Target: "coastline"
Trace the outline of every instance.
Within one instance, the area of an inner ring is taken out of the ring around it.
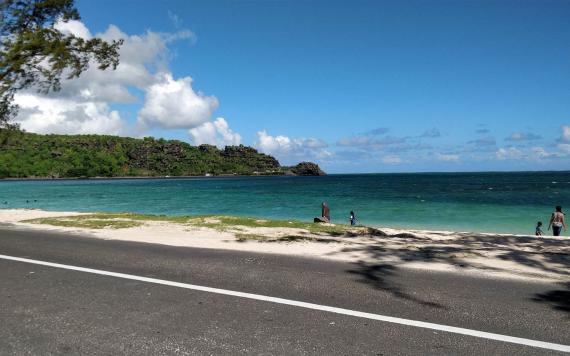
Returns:
[[[310,224],[293,221],[277,221],[216,216],[206,217],[175,217],[128,214],[99,214],[72,212],[59,212],[30,209],[0,209],[0,226],[16,229],[29,229],[82,235],[108,240],[118,240],[186,247],[223,249],[328,259],[371,266],[388,264],[398,268],[412,268],[424,270],[474,274],[494,278],[513,278],[526,280],[555,282],[570,281],[570,238],[545,236],[539,239],[534,236],[422,230],[404,230],[363,227],[352,228],[345,225],[321,224]]]
[[[288,174],[284,172],[280,174],[234,174],[200,175],[185,175],[171,176],[167,175],[147,176],[113,176],[109,177],[103,176],[77,177],[22,177],[18,178],[10,177],[4,177],[0,178],[0,182],[5,181],[36,181],[65,180],[116,180],[139,179],[172,179],[183,178],[187,179],[198,178],[229,178],[234,177],[238,178],[245,177],[305,177],[309,176],[316,177],[323,177],[318,175],[310,175]],[[534,173],[570,173],[570,170],[564,169],[559,170],[528,170],[512,171],[504,170],[482,171],[422,171],[400,172],[384,172],[380,173],[376,172],[354,173],[326,173],[327,176],[365,175],[385,175],[389,176],[398,175],[412,175],[416,174],[431,175],[446,175],[467,174],[488,175],[496,173],[507,174]]]
[[[273,174],[243,175],[232,174],[221,174],[217,175],[195,175],[187,176],[189,175],[179,176],[125,176],[105,177],[101,176],[91,177],[43,177],[9,178],[0,178],[0,182],[5,181],[64,181],[68,180],[72,181],[81,180],[131,180],[129,179],[138,180],[145,180],[174,179],[201,179],[206,178],[210,179],[221,178],[232,178],[255,177],[297,177],[301,175]]]

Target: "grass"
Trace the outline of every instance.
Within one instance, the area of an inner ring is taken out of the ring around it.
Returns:
[[[271,228],[294,228],[306,230],[313,234],[321,234],[335,236],[343,236],[352,233],[359,233],[367,228],[361,227],[351,227],[343,225],[334,225],[302,222],[294,220],[274,220],[260,219],[245,217],[223,216],[202,216],[190,218],[186,223],[197,226],[205,226],[217,229],[224,230],[238,226],[249,227],[254,228],[258,227]]]
[[[55,217],[53,218],[42,218],[23,221],[25,222],[39,224],[43,224],[66,227],[71,227],[95,229],[111,228],[116,229],[136,227],[142,225],[141,222],[126,220],[93,219],[75,219],[79,217]]]
[[[292,235],[279,238],[268,238],[262,235],[253,233],[247,233],[246,228],[287,228],[302,229],[313,235],[340,237],[345,236],[360,236],[374,233],[373,229],[365,227],[357,227],[346,225],[338,225],[302,222],[294,220],[271,220],[246,217],[226,216],[177,216],[155,215],[132,213],[95,213],[83,215],[45,218],[27,220],[23,222],[69,227],[89,228],[94,229],[111,228],[118,229],[139,226],[148,221],[155,222],[169,222],[198,227],[206,227],[220,231],[231,231],[236,232],[236,237],[239,241],[252,240],[293,241],[310,240],[311,236],[304,236]]]

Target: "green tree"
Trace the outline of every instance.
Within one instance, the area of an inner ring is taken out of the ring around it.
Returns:
[[[54,27],[58,21],[80,20],[80,16],[72,0],[0,0],[0,128],[11,126],[10,122],[18,111],[13,102],[14,95],[17,91],[33,87],[43,93],[60,90],[62,76],[68,79],[77,78],[89,65],[90,61],[95,60],[99,69],[104,70],[110,67],[115,69],[119,62],[118,50],[123,41],[119,40],[109,43],[97,38],[87,40],[70,34],[63,34]]]

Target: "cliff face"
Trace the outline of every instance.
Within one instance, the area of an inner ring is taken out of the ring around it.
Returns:
[[[214,146],[208,145],[192,146],[187,143],[175,140],[156,139],[149,137],[142,139],[123,137],[95,135],[41,135],[22,132],[10,132],[0,129],[0,178],[59,177],[91,177],[144,176],[177,176],[234,174],[245,175],[285,174],[285,170],[274,157],[259,152],[253,148],[245,146],[228,146],[221,150]]]

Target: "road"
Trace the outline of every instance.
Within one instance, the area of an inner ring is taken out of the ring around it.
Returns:
[[[407,325],[278,303],[173,286],[0,258],[0,354],[214,354],[235,355],[239,354],[442,355],[506,354],[511,355],[562,355],[561,351]],[[554,284],[472,277],[467,275],[399,269],[389,265],[352,264],[287,256],[133,243],[0,227],[0,255],[17,257],[170,281],[310,303],[318,306],[331,307],[479,331],[562,345],[570,345],[570,283]]]

